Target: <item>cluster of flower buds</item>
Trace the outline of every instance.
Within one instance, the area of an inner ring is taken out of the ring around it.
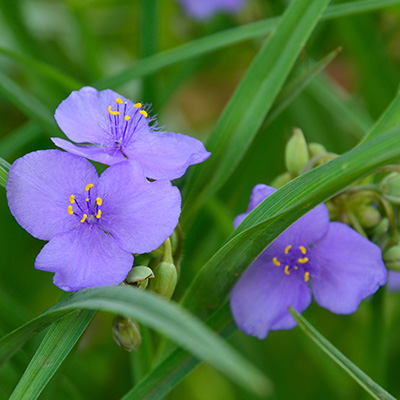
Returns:
[[[159,295],[168,300],[172,297],[178,280],[180,269],[180,264],[179,262],[182,250],[182,232],[180,226],[178,225],[171,236],[158,248],[150,253],[140,255],[135,257],[135,264],[123,283],[124,285],[128,285],[141,290],[147,289]],[[112,333],[114,341],[122,348],[127,351],[138,350],[141,343],[141,337],[139,324],[135,321],[125,317],[117,316],[114,320],[112,326]]]
[[[382,249],[383,259],[388,270],[400,271],[399,212],[400,198],[400,166],[392,165],[383,168],[377,173],[361,180],[336,196],[326,203],[332,221],[339,221],[350,226],[362,235],[378,245]],[[286,144],[285,153],[285,163],[287,171],[275,178],[271,184],[274,188],[279,188],[301,174],[334,158],[339,155],[327,151],[324,146],[318,143],[307,143],[301,129],[294,127],[293,134]]]

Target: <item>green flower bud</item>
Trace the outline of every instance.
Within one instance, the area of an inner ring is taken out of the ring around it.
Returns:
[[[374,237],[377,238],[387,234],[387,233],[389,229],[389,222],[388,218],[384,217],[378,225],[374,228],[373,233]]]
[[[365,205],[353,211],[356,217],[360,223],[362,227],[368,229],[373,228],[378,225],[382,218],[382,217],[379,211],[375,208],[374,207]]]
[[[113,321],[112,326],[112,335],[115,342],[123,349],[127,351],[138,350],[142,341],[139,325],[134,321],[130,319],[121,316],[117,316]]]
[[[285,152],[285,161],[286,167],[289,173],[293,176],[300,175],[303,170],[309,161],[309,155],[306,141],[302,132],[300,128],[295,128],[292,136],[289,140],[286,145]]]
[[[154,274],[152,270],[149,268],[145,266],[137,266],[132,268],[132,269],[129,273],[125,281],[130,285],[134,285],[143,290],[147,287],[148,283],[148,279],[153,278],[154,278]]]
[[[309,143],[308,146],[309,153],[309,157],[312,158],[319,155],[326,154],[327,152],[326,148],[321,144],[317,143]]]
[[[393,270],[400,271],[400,247],[399,245],[395,245],[386,250],[383,255],[383,260],[387,268]]]
[[[177,271],[175,267],[171,262],[163,261],[154,269],[155,278],[149,282],[149,289],[167,299],[171,298],[174,292],[177,282]]]
[[[390,201],[395,204],[400,204],[400,174],[396,172],[391,172],[381,183],[381,189],[385,197]]]
[[[291,180],[292,178],[289,172],[284,172],[286,173],[281,174],[274,179],[271,183],[270,186],[274,187],[274,188],[278,189],[283,186]]]
[[[163,244],[158,248],[156,249],[149,253],[148,253],[151,258],[155,258],[159,259],[162,258],[162,257],[164,253],[164,244]]]

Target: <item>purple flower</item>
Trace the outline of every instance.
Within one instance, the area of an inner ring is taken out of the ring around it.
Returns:
[[[394,292],[399,291],[400,289],[400,272],[396,271],[390,270],[388,274],[388,284],[387,286],[389,291]]]
[[[207,19],[211,17],[215,14],[220,12],[231,13],[235,13],[240,10],[243,6],[246,0],[184,0],[179,0],[183,7],[186,13],[193,18],[199,20]]]
[[[231,294],[230,303],[233,316],[239,329],[260,339],[265,338],[270,330],[291,329],[297,324],[288,311],[289,305],[299,312],[306,309],[311,301],[311,292],[320,306],[339,314],[348,314],[356,311],[362,299],[372,294],[386,282],[387,272],[383,263],[379,247],[363,237],[345,224],[329,221],[329,215],[326,206],[321,204],[306,214],[280,235],[256,260],[245,272],[236,284]],[[263,185],[257,185],[253,190],[247,212],[237,217],[234,223],[236,228],[248,213],[276,189]]]
[[[77,91],[73,91],[56,109],[55,118],[60,128],[70,140],[79,143],[88,143],[92,145],[75,145],[65,140],[58,138],[52,138],[53,142],[59,147],[67,151],[107,165],[115,164],[128,158],[138,161],[142,166],[146,177],[154,179],[166,179],[171,180],[181,177],[190,165],[202,162],[208,158],[210,154],[199,140],[182,134],[159,131],[148,123],[153,121],[140,103],[135,104],[111,90],[98,91],[90,87],[84,87]]]
[[[152,251],[161,245],[173,232],[180,214],[180,192],[167,181],[148,182],[144,176],[142,169],[138,163],[125,161],[109,168],[99,177],[93,165],[83,158],[56,150],[47,150],[30,153],[15,161],[10,169],[6,186],[8,202],[12,213],[20,225],[36,238],[49,241],[40,252],[35,262],[37,269],[55,273],[54,284],[66,291],[73,291],[95,286],[115,285],[122,282],[132,267],[133,259],[132,253],[143,253]]]

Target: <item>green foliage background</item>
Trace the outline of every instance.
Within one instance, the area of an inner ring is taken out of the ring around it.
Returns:
[[[124,398],[219,399],[358,399],[370,396],[299,330],[272,332],[264,342],[235,331],[225,301],[236,278],[277,235],[316,204],[325,201],[348,185],[380,167],[400,160],[398,85],[400,76],[400,0],[317,1],[251,0],[237,16],[220,15],[199,24],[189,19],[174,1],[148,0],[0,0],[0,155],[8,164],[29,151],[52,148],[51,136],[63,136],[53,118],[55,108],[72,91],[84,85],[113,89],[136,101],[151,102],[160,124],[170,131],[188,134],[204,141],[213,155],[205,164],[191,168],[190,173],[175,183],[182,189],[185,204],[181,220],[185,235],[181,278],[173,299],[182,306],[169,305],[159,299],[114,288],[80,292],[69,304],[62,303],[16,333],[0,339],[0,398],[28,399],[115,399]],[[347,316],[334,315],[314,304],[303,314],[320,332],[375,381],[395,396],[400,396],[398,372],[400,365],[400,295],[381,290],[372,301],[364,301],[355,315]],[[32,263],[44,243],[33,238],[18,225],[9,212],[4,189],[0,188],[0,335],[7,335],[67,297],[52,284],[52,275],[35,270]],[[268,183],[284,170],[284,146],[294,126],[302,128],[308,141],[323,143],[330,151],[347,154],[294,180],[265,201],[234,233],[232,218],[246,209],[251,189],[256,183]],[[114,344],[110,334],[112,313],[124,313],[141,322],[144,342],[138,353],[128,354]],[[201,320],[229,339],[229,347],[214,337]],[[220,373],[205,363],[185,377],[199,363],[189,353],[212,364]],[[391,398],[372,383],[372,395]],[[7,163],[0,164],[2,187],[6,178]],[[36,331],[61,318],[46,331]],[[174,340],[191,353],[175,348]],[[322,346],[332,355],[334,351],[323,341]],[[165,354],[172,354],[156,368]],[[14,391],[32,358],[32,363]]]

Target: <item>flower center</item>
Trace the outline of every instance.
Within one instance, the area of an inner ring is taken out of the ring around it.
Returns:
[[[94,198],[91,192],[91,189],[94,185],[90,183],[85,186],[85,196],[71,194],[69,199],[70,204],[67,209],[68,213],[72,216],[76,216],[80,221],[82,223],[93,223],[98,221],[101,217],[102,212],[100,208],[103,202],[100,197]]]
[[[128,107],[128,103],[123,101],[121,98],[117,98],[114,105],[108,105],[108,113],[109,123],[114,149],[118,151],[122,147],[129,142],[137,128],[142,118],[147,118],[149,113],[142,109],[142,103],[137,103],[133,104],[134,110],[130,116],[127,112]]]
[[[282,254],[278,257],[273,257],[273,264],[278,267],[283,267],[283,270],[286,275],[290,275],[292,273],[301,273],[304,277],[304,281],[308,282],[310,278],[310,268],[309,259],[307,256],[307,248],[304,246],[293,247],[292,245],[287,245],[284,251],[284,254]]]

